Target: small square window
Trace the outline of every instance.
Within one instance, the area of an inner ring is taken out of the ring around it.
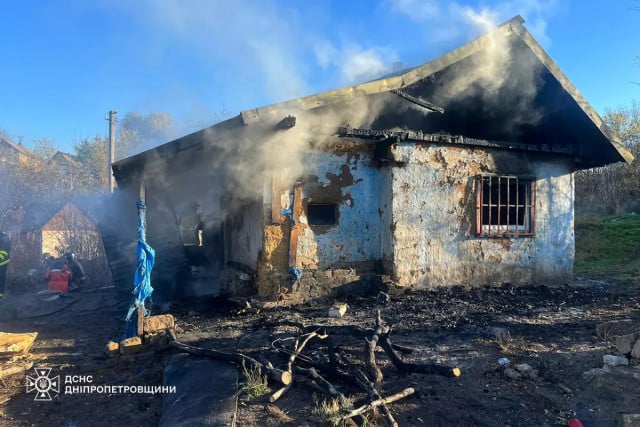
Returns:
[[[477,234],[483,236],[525,235],[529,236],[534,235],[535,203],[535,180],[504,176],[478,176],[476,181],[477,185]]]
[[[337,223],[337,213],[336,215],[337,207],[335,204],[320,204],[314,203],[307,205],[307,221],[309,225],[323,226],[334,225]]]

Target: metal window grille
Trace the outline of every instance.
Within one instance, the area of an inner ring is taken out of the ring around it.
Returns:
[[[513,235],[526,236],[533,236],[535,232],[535,180],[506,176],[478,176],[476,180],[477,202],[477,235],[482,236],[492,236],[497,237]]]

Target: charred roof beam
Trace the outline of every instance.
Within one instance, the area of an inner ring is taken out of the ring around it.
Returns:
[[[289,115],[285,117],[276,125],[276,129],[282,130],[286,130],[295,127],[296,123],[296,117],[291,115]]]
[[[442,114],[444,113],[444,108],[440,107],[421,98],[415,97],[410,95],[406,92],[402,90],[398,89],[394,89],[390,91],[400,97],[406,100],[424,108],[430,111],[435,112]]]

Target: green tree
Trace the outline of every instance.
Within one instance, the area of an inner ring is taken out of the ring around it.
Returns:
[[[581,171],[576,174],[576,207],[581,210],[601,211],[609,213],[621,213],[640,210],[640,104],[635,101],[629,106],[610,109],[605,112],[603,119],[608,126],[626,148],[634,155],[635,159],[631,164],[618,163],[585,171]]]
[[[108,182],[108,174],[110,173],[108,163],[108,141],[97,136],[92,139],[84,139],[74,146],[76,160],[81,164],[81,175],[83,182],[82,188],[89,190],[92,189],[106,189]]]

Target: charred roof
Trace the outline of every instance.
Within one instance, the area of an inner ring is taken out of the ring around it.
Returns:
[[[516,143],[535,145],[562,146],[562,152],[572,156],[577,170],[619,162],[631,162],[633,157],[606,125],[597,113],[523,25],[524,20],[518,15],[490,32],[434,60],[403,72],[361,84],[329,91],[241,112],[238,116],[116,163],[113,168],[116,178],[141,167],[151,158],[170,158],[178,152],[207,144],[225,143],[221,135],[234,129],[265,126],[273,129],[285,116],[295,116],[300,112],[322,111],[331,108],[349,108],[350,102],[364,97],[380,101],[383,106],[370,121],[373,130],[404,129],[428,133],[439,132],[493,141],[504,141],[505,145]],[[502,55],[494,68],[485,69],[492,55]],[[412,97],[431,107],[431,112],[411,104]],[[460,78],[479,72],[485,73],[480,79],[464,81]]]

